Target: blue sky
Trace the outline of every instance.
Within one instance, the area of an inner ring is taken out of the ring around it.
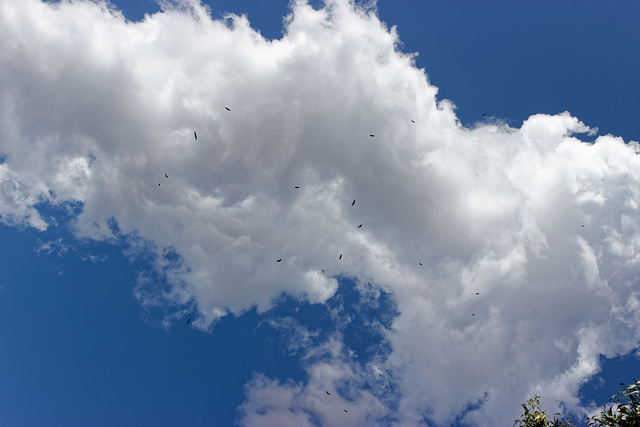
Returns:
[[[196,2],[163,11],[151,0],[111,2],[125,16],[81,1],[60,7],[10,0],[0,3],[0,229],[3,273],[0,277],[0,424],[21,426],[414,425],[506,425],[519,415],[519,405],[537,392],[550,414],[562,405],[573,413],[588,413],[638,375],[640,224],[636,219],[640,192],[640,162],[637,158],[639,96],[636,16],[640,8],[635,2],[467,2],[378,1],[375,7],[335,0],[325,16],[299,3],[285,35],[282,18],[292,12],[288,1]],[[228,12],[247,15],[250,27],[240,20],[216,24]]]

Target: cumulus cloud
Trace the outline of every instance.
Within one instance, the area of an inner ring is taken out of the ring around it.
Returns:
[[[246,401],[238,408],[238,423],[243,426],[313,426],[320,425],[343,426],[387,424],[388,408],[375,394],[366,389],[372,366],[365,370],[345,355],[340,337],[337,335],[316,346],[305,351],[305,364],[308,380],[303,384],[287,381],[282,382],[270,379],[258,372],[245,386]],[[295,332],[289,336],[293,338],[300,334],[309,335],[300,324],[295,324]]]
[[[156,269],[169,285],[158,289],[143,274],[136,292],[143,305],[195,306],[199,314],[195,324],[205,330],[227,313],[241,313],[254,306],[264,313],[283,292],[314,303],[323,303],[337,291],[336,277],[344,275],[393,293],[398,315],[385,332],[392,354],[361,375],[385,374],[386,381],[397,385],[395,405],[362,393],[350,411],[362,425],[391,413],[399,425],[446,424],[460,415],[475,425],[506,425],[517,416],[519,404],[537,390],[544,390],[550,408],[562,401],[575,407],[578,388],[599,369],[598,358],[629,353],[639,345],[640,163],[637,144],[607,134],[585,144],[576,135],[595,132],[568,113],[530,116],[518,129],[496,121],[465,128],[457,120],[452,102],[437,99],[437,90],[408,55],[398,51],[398,34],[381,23],[374,11],[343,0],[332,0],[317,11],[303,1],[293,2],[283,39],[267,41],[241,16],[211,20],[207,8],[194,1],[179,2],[139,22],[130,22],[106,3],[79,1],[46,2],[7,0],[0,3],[0,213],[2,223],[45,230],[50,224],[37,209],[42,204],[80,203],[82,208],[72,224],[77,237],[104,240],[126,237],[134,251],[151,251]],[[269,414],[277,425],[313,423],[318,403],[305,392],[339,375],[348,377],[355,368],[335,357],[335,367],[321,360],[309,365],[310,384],[286,384],[258,375],[248,388],[245,425],[253,425],[251,413]],[[279,390],[278,398],[269,404],[267,391]]]

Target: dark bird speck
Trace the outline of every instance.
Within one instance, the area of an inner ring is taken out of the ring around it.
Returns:
[[[227,111],[231,111],[231,109],[230,108],[225,106],[225,108]]]
[[[356,202],[355,198],[352,203],[352,206],[354,206]]]
[[[197,134],[194,130],[194,137],[197,142]]]
[[[420,265],[422,266],[423,265],[420,261],[419,264]]]
[[[297,189],[301,188],[298,186],[293,187],[296,189]]]
[[[373,134],[368,135],[371,137],[375,137],[375,135]]]
[[[344,411],[345,413],[349,413],[348,412],[345,408]]]
[[[168,178],[168,176],[165,172],[165,177]]]
[[[282,259],[279,259],[275,262],[279,262],[278,263],[282,261]]]
[[[483,117],[487,114],[486,113],[481,116]]]
[[[331,395],[330,394],[327,390],[326,393],[327,395]]]
[[[190,324],[190,317],[187,322],[187,324]]]
[[[162,185],[160,184],[162,183],[158,183],[158,186]]]
[[[360,224],[357,228],[361,228],[363,225],[364,224]]]
[[[340,253],[339,260],[341,260],[343,255],[341,254]]]
[[[479,295],[479,292],[474,293],[477,295]]]
[[[410,121],[413,123],[415,123],[415,121],[413,120]]]

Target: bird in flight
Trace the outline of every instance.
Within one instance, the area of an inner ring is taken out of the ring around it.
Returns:
[[[331,395],[330,394],[327,390],[326,393],[327,395]]]
[[[483,117],[487,114],[486,113],[481,116]]]
[[[168,178],[168,176],[165,172],[165,177]]]
[[[360,224],[357,228],[361,228],[363,225],[364,224]]]
[[[294,188],[299,189],[300,187],[299,186],[295,186]]]
[[[416,122],[412,119],[411,122],[414,123]]]
[[[345,413],[349,413],[348,412],[345,408],[344,411]]]
[[[194,130],[194,137],[197,142],[197,134]]]
[[[162,183],[158,183],[158,186],[162,185],[160,184]]]
[[[479,292],[476,292],[476,295],[479,295]]]
[[[368,135],[371,137],[375,137],[375,135],[373,134]]]
[[[420,261],[419,264],[420,265],[422,266],[423,265]]]
[[[355,198],[352,203],[352,206],[354,206],[356,202]]]
[[[187,322],[188,325],[190,322],[190,317]]]
[[[342,254],[340,254],[339,259],[340,261],[342,258]]]
[[[225,106],[225,108],[227,111],[231,111],[231,109],[230,108]]]
[[[475,313],[473,313],[472,316],[475,316]]]
[[[279,259],[275,262],[279,262],[278,263],[282,261],[282,259]]]

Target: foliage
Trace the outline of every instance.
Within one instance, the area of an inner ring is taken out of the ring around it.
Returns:
[[[609,408],[605,405],[600,413],[588,418],[587,427],[640,427],[640,381],[634,379],[634,383],[626,387],[611,397]],[[514,423],[514,427],[562,427],[577,426],[569,419],[571,415],[563,420],[557,418],[560,414],[554,414],[553,421],[549,420],[545,412],[540,409],[540,397],[536,395],[526,403],[521,405],[525,411]],[[619,385],[625,386],[624,382]]]
[[[604,404],[602,412],[589,418],[588,427],[615,427],[619,426],[624,427],[640,427],[640,382],[634,378],[634,383],[626,387],[611,397],[610,402],[615,403],[608,408]],[[625,386],[624,382],[619,385]]]
[[[575,427],[575,424],[570,421],[570,416],[565,418],[564,421],[556,417],[562,414],[554,414],[553,422],[549,419],[545,411],[540,410],[540,396],[536,395],[526,403],[521,405],[525,412],[514,422],[514,426],[525,427]]]

